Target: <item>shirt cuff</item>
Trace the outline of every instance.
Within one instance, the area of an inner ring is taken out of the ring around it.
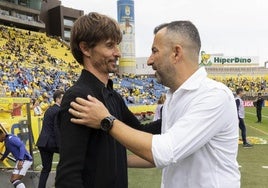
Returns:
[[[163,168],[169,165],[173,162],[174,158],[170,136],[169,134],[164,134],[160,135],[153,135],[152,144],[152,150],[154,162],[157,168]]]

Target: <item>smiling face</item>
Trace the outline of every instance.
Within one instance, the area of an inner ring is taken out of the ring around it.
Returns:
[[[101,74],[106,74],[113,73],[117,71],[117,63],[118,59],[121,55],[119,48],[117,43],[110,40],[109,40],[98,43],[94,48],[89,49],[88,53],[89,55],[89,61],[90,61],[93,68],[94,69]]]
[[[114,42],[114,46],[117,46],[121,42],[122,38],[122,33],[119,25],[114,19],[107,16],[94,12],[89,13],[89,14],[82,16],[76,20],[72,28],[71,32],[71,36],[70,45],[72,53],[77,62],[84,66],[84,55],[90,55],[84,52],[90,50],[88,49],[93,49],[104,42],[109,43],[113,46],[113,40]]]

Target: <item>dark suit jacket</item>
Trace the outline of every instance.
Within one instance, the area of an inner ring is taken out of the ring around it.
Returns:
[[[60,112],[60,107],[56,104],[52,105],[54,106],[49,107],[46,111],[44,115],[42,129],[36,144],[38,147],[42,147],[50,149],[58,148],[58,144],[56,135],[56,130],[59,125],[57,123],[57,117],[59,110]]]

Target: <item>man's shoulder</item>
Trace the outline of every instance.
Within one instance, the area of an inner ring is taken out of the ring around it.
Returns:
[[[10,141],[9,142],[20,140],[21,139],[17,136],[13,134],[7,134],[6,137],[6,141]]]
[[[88,91],[93,91],[95,89],[94,84],[87,83],[81,82],[77,83],[76,83],[68,89],[66,91],[64,94],[64,98],[72,96],[83,96],[84,94],[90,92]]]
[[[6,137],[10,139],[10,138],[17,137],[16,135],[12,134],[6,134]]]
[[[231,90],[226,85],[221,82],[217,81],[207,77],[207,81],[206,79],[207,82],[205,83],[208,88],[211,89],[215,89],[219,91],[223,91],[223,93],[228,95],[233,96],[233,94]]]
[[[49,114],[53,113],[61,108],[57,105],[55,104],[51,105],[53,106],[48,107],[48,108],[45,113],[44,116],[45,116]]]

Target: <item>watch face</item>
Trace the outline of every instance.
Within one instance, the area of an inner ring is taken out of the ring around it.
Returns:
[[[101,122],[101,129],[106,132],[107,132],[111,129],[113,125],[113,121],[115,120],[115,117],[111,116],[109,117],[104,118]]]
[[[101,129],[105,131],[108,131],[111,127],[112,126],[111,121],[107,118],[106,118],[102,120],[101,123]]]

